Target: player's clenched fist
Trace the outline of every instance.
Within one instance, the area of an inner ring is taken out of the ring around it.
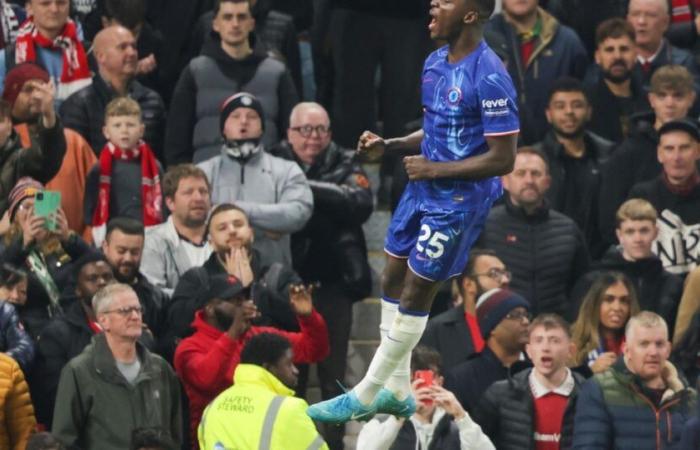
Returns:
[[[382,156],[386,148],[386,141],[381,137],[369,131],[365,131],[360,136],[357,147],[357,153],[370,161],[376,161]]]
[[[431,179],[435,178],[435,174],[433,172],[433,164],[421,155],[409,156],[403,158],[404,165],[409,178],[411,180]]]

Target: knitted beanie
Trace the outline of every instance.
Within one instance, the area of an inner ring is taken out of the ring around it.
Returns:
[[[220,112],[220,130],[223,135],[223,132],[225,123],[231,113],[236,109],[243,107],[255,110],[258,114],[261,122],[262,129],[264,132],[265,124],[265,118],[263,108],[261,102],[253,95],[245,92],[241,92],[231,96],[225,100],[222,104]]]
[[[514,309],[518,307],[522,307],[529,311],[531,306],[523,297],[509,290],[496,288],[488,291],[479,297],[476,307],[476,314],[478,323],[483,337],[487,339],[492,331],[505,317],[509,313]]]
[[[21,177],[10,192],[8,197],[10,220],[13,220],[14,216],[19,205],[24,199],[34,196],[37,192],[43,191],[44,187],[41,183],[30,177]]]
[[[14,105],[17,98],[25,83],[31,80],[40,80],[46,83],[50,78],[48,72],[38,65],[33,63],[22,63],[12,68],[7,74],[4,81],[4,86],[3,97],[10,105]]]

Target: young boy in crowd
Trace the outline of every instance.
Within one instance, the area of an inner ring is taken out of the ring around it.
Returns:
[[[142,221],[146,227],[159,224],[163,221],[161,183],[162,169],[149,145],[142,140],[145,129],[139,104],[130,98],[120,97],[110,102],[106,108],[103,132],[108,142],[99,154],[99,159],[88,175],[85,199],[85,222],[93,227],[92,232],[95,245],[99,246],[104,239],[106,225],[110,218],[122,216]]]

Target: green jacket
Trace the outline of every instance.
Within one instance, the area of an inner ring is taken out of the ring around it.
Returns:
[[[307,404],[304,400],[293,396],[294,392],[268,371],[260,366],[249,364],[238,364],[234,374],[234,385],[220,394],[205,410],[198,431],[200,450],[329,450],[327,445],[317,431],[314,424],[306,414]]]
[[[132,431],[140,427],[157,427],[178,444],[182,441],[182,426],[179,382],[174,372],[162,358],[149,352],[142,344],[136,342],[141,368],[134,385],[129,384],[118,369],[114,358],[103,334],[98,334],[80,355],[71,360],[63,369],[59,383],[53,420],[52,433],[70,449],[93,450],[125,450],[129,448]]]

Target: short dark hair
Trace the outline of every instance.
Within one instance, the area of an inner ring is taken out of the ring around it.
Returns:
[[[472,277],[474,273],[476,261],[483,256],[490,256],[498,258],[497,254],[494,250],[487,248],[475,248],[470,251],[466,266],[460,275],[455,278],[456,289],[463,299],[465,295],[463,289],[462,280],[467,277]],[[453,296],[455,287],[453,285]]]
[[[432,370],[436,368],[440,374],[442,371],[442,362],[440,353],[431,347],[423,345],[418,345],[413,349],[411,356],[411,372],[415,372],[417,370]]]
[[[248,4],[251,11],[251,16],[252,14],[252,7],[250,3],[250,0],[216,0],[214,6],[213,11],[215,16],[218,14],[222,4],[225,3],[246,3]]]
[[[131,439],[130,450],[138,450],[146,448],[150,449],[167,450],[176,450],[176,446],[168,434],[159,428],[149,427],[145,428],[137,428],[132,431]]]
[[[107,18],[114,20],[131,31],[145,22],[146,4],[145,0],[105,0],[102,15]]]
[[[555,80],[550,87],[547,102],[548,106],[555,94],[562,92],[576,92],[581,93],[588,103],[590,103],[581,81],[575,78],[571,77],[562,77]]]
[[[516,156],[522,154],[528,154],[537,156],[544,161],[547,170],[549,173],[549,162],[548,158],[544,152],[539,149],[535,147],[529,146],[525,146],[517,148]]]
[[[184,178],[190,178],[188,177],[203,179],[206,183],[209,190],[211,190],[211,186],[205,173],[202,169],[193,164],[188,163],[186,164],[181,164],[169,167],[162,180],[162,192],[164,198],[173,198],[179,186],[179,182]]]
[[[10,264],[5,263],[0,266],[0,287],[12,288],[19,283],[27,279],[28,275],[26,271],[20,268]]]
[[[63,444],[49,432],[40,432],[32,435],[29,439],[26,446],[26,450],[66,450]]]
[[[603,41],[609,38],[619,38],[625,36],[629,37],[633,43],[636,39],[636,34],[634,29],[628,21],[622,18],[612,18],[604,21],[599,24],[596,30],[595,38],[596,46],[599,47]]]
[[[260,366],[267,365],[273,365],[278,362],[291,347],[289,340],[280,335],[272,333],[261,333],[251,338],[245,345],[241,353],[240,359],[240,363],[245,364],[251,364]]]
[[[488,22],[495,9],[495,0],[471,0],[479,15],[479,22],[483,24],[484,23]]]
[[[127,235],[136,235],[145,236],[145,230],[142,221],[127,217],[117,217],[110,220],[107,225],[105,239],[109,239],[109,238],[113,231],[117,230]]]
[[[541,314],[535,317],[532,321],[529,326],[529,333],[531,333],[535,328],[539,326],[543,326],[547,330],[555,329],[557,328],[562,329],[569,338],[573,338],[572,337],[571,325],[559,315],[551,313],[547,313],[545,314]]]
[[[211,222],[215,216],[221,213],[228,211],[234,210],[239,211],[247,217],[248,216],[243,209],[231,203],[222,203],[213,207],[210,212],[206,224],[206,229],[208,233]]]

